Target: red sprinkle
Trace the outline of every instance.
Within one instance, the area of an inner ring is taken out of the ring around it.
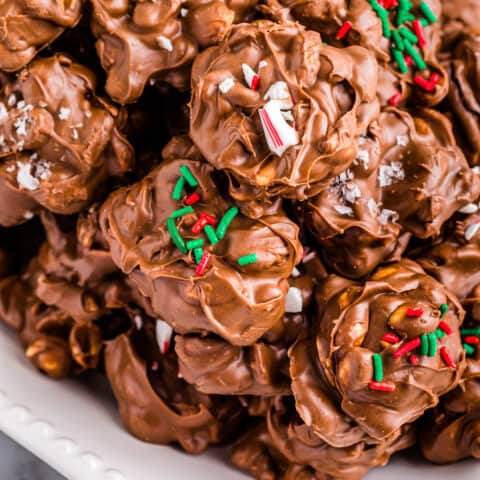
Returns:
[[[201,197],[200,196],[197,192],[194,192],[186,198],[185,202],[188,206],[192,205],[196,203],[200,200]]]
[[[348,21],[345,21],[344,23],[337,32],[336,37],[337,40],[343,39],[348,33],[351,30],[352,26],[352,22]]]
[[[381,340],[389,343],[394,344],[398,343],[400,340],[400,339],[396,334],[392,333],[387,333],[383,335]]]
[[[192,227],[192,232],[197,234],[201,232],[207,224],[208,223],[206,219],[201,217]]]
[[[159,365],[157,361],[153,361],[150,367],[150,369],[153,371],[157,371],[159,367]]]
[[[453,331],[449,325],[444,321],[440,321],[439,326],[440,329],[448,335],[450,335],[454,332]]]
[[[428,80],[423,77],[417,75],[417,76],[414,77],[414,82],[419,86],[426,91],[433,91],[435,87],[435,85]]]
[[[372,390],[384,392],[391,392],[395,391],[396,388],[394,384],[387,382],[379,382],[371,381],[369,384],[369,388]]]
[[[218,223],[217,222],[216,218],[212,216],[205,213],[200,213],[199,217],[201,218],[199,219],[203,219],[205,220],[207,224],[214,226]]]
[[[466,344],[473,345],[477,345],[480,343],[480,339],[479,337],[471,336],[465,336],[463,340]]]
[[[253,90],[257,90],[260,82],[260,78],[258,75],[254,75],[252,79],[250,88]]]
[[[424,311],[423,309],[419,307],[418,308],[414,308],[408,307],[406,313],[408,317],[420,317],[423,315]]]
[[[458,367],[451,357],[446,348],[444,346],[440,348],[440,352],[441,356],[444,361],[450,368],[455,369]]]
[[[409,67],[413,65],[413,61],[412,57],[408,56],[410,55],[405,55],[404,57],[406,65]]]
[[[393,355],[394,358],[399,358],[421,346],[421,341],[419,337],[416,338],[408,342],[398,349]]]
[[[420,360],[418,356],[412,354],[412,355],[409,356],[409,362],[413,365],[418,365]]]
[[[401,93],[397,92],[398,93],[393,94],[388,101],[390,105],[394,106],[398,106],[402,99],[402,97]]]
[[[396,0],[381,0],[383,1],[379,2],[383,7],[388,9],[393,7],[397,7],[398,5],[398,1]]]
[[[207,252],[204,252],[204,253],[195,271],[195,275],[200,276],[202,276],[205,272],[207,267],[210,260],[211,255]]]
[[[433,89],[439,81],[441,77],[438,73],[434,72],[433,72],[430,77],[429,82],[431,84],[432,88]]]
[[[426,45],[426,40],[422,25],[421,24],[419,20],[418,19],[413,21],[413,26],[415,34],[416,35],[418,39],[418,43],[419,47],[422,47]]]

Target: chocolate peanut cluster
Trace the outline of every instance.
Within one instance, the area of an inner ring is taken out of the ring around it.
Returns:
[[[357,480],[401,451],[416,445],[426,461],[439,464],[480,458],[480,144],[478,2],[439,0],[174,0],[6,0],[0,3],[0,258],[0,319],[16,332],[26,357],[38,371],[56,380],[94,372],[109,385],[125,429],[143,442],[178,445],[188,453],[200,453],[215,445],[231,446],[231,463],[260,480]]]

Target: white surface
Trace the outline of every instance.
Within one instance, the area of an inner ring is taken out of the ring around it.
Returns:
[[[225,452],[219,449],[212,449],[208,454],[200,456],[189,456],[173,448],[144,444],[131,437],[121,427],[114,404],[109,392],[92,383],[82,383],[74,381],[56,382],[38,374],[23,357],[23,353],[14,336],[1,324],[0,329],[0,429],[45,461],[71,480],[244,480],[248,477],[231,468],[227,463]],[[367,480],[459,480],[480,479],[480,462],[471,461],[445,467],[436,467],[401,456],[387,467],[373,471],[367,476]]]

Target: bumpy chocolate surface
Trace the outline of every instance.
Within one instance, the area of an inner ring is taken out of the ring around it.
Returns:
[[[442,13],[443,19],[442,40],[446,51],[454,46],[455,41],[462,37],[463,35],[468,34],[476,35],[480,34],[480,27],[477,20],[480,18],[480,5],[477,0],[442,0]]]
[[[114,261],[138,287],[139,291],[149,300],[152,310],[181,334],[213,332],[235,345],[250,345],[276,324],[283,316],[288,285],[287,279],[300,258],[302,248],[298,238],[298,227],[284,215],[266,216],[253,221],[239,214],[233,219],[224,237],[214,244],[205,236],[205,231],[193,234],[192,229],[203,213],[212,216],[219,221],[232,205],[223,197],[214,181],[212,167],[202,161],[174,160],[163,163],[139,182],[129,187],[118,190],[112,194],[102,207],[101,216],[102,231],[110,247]],[[199,238],[203,239],[203,251],[211,255],[206,271],[202,274],[196,274],[197,265],[192,251],[185,248],[184,253],[175,245],[167,227],[167,220],[173,212],[185,206],[184,201],[191,192],[200,194],[200,199],[189,212],[173,221],[184,243]],[[198,182],[196,189],[184,189],[181,199],[177,201],[172,198],[174,188],[181,175],[180,167],[188,167]],[[239,257],[256,253],[257,261],[243,266],[238,263]]]
[[[209,444],[221,442],[236,430],[243,414],[241,406],[236,399],[217,396],[211,397],[200,393],[178,376],[178,368],[175,354],[173,350],[163,355],[159,350],[155,340],[152,323],[144,322],[141,331],[135,335],[122,335],[109,342],[106,347],[105,360],[107,375],[118,403],[121,416],[125,426],[132,434],[144,441],[162,444],[177,442],[189,453],[198,453],[206,449]],[[137,349],[134,342],[140,342]]]
[[[426,410],[435,406],[440,396],[455,388],[465,367],[465,355],[462,347],[459,328],[463,320],[464,312],[455,297],[433,278],[427,275],[418,264],[406,259],[380,268],[362,285],[332,275],[318,290],[316,296],[318,306],[316,336],[299,343],[290,350],[292,386],[298,412],[307,425],[311,426],[324,441],[335,446],[348,446],[364,439],[366,435],[378,441],[397,435],[402,426],[419,418]],[[383,367],[382,382],[394,391],[378,391],[371,387],[374,377],[373,354],[380,354]],[[430,334],[429,350],[420,349],[420,339]],[[402,353],[401,349],[413,341],[419,343],[409,352]],[[392,341],[385,341],[384,334],[392,334],[397,337]],[[450,334],[442,334],[440,321],[446,326]],[[449,366],[445,360],[445,351],[453,363]],[[414,361],[410,356],[410,352],[415,355]],[[336,404],[336,397],[340,405],[340,410]]]
[[[280,401],[273,402],[264,420],[245,435],[234,448],[232,456],[233,463],[239,467],[248,470],[258,479],[269,478],[292,480],[296,479],[327,480],[339,479],[352,480],[360,479],[371,468],[385,464],[394,452],[410,447],[416,439],[412,426],[407,426],[399,437],[377,444],[362,442],[342,448],[336,448],[329,445],[316,435],[312,428],[305,425],[295,412],[292,399],[288,398]]]
[[[256,3],[256,0],[226,1],[193,1],[185,4],[177,0],[170,2],[147,2],[136,0],[93,0],[92,29],[98,40],[96,47],[101,62],[108,75],[106,90],[113,99],[123,104],[133,102],[139,98],[147,82],[151,79],[164,80],[178,88],[188,88],[191,62],[200,48],[205,48],[222,40],[233,23],[243,20]]]
[[[62,214],[75,213],[86,207],[99,192],[108,177],[121,176],[132,167],[133,150],[120,132],[123,120],[117,110],[95,95],[95,77],[89,69],[73,62],[65,56],[57,55],[50,58],[35,61],[25,70],[20,73],[17,80],[3,88],[0,97],[0,158],[0,199],[10,207],[0,212],[0,225],[9,226],[25,222],[43,208]]]
[[[287,350],[307,327],[307,310],[312,297],[314,279],[307,273],[289,279],[289,300],[286,308],[292,312],[286,314],[278,323],[259,340],[249,347],[243,347],[232,345],[221,339],[206,339],[196,336],[177,336],[175,346],[179,359],[179,366],[182,377],[192,384],[201,392],[215,394],[261,395],[265,396],[284,395],[290,393],[289,363]]]
[[[80,19],[83,4],[83,0],[3,0],[0,5],[0,69],[6,71],[16,71],[24,67],[33,59],[37,52],[50,44],[67,28],[75,26]]]
[[[471,171],[451,132],[451,125],[445,116],[432,110],[420,110],[412,114],[392,108],[386,108],[359,141],[357,157],[352,166],[333,179],[327,189],[304,204],[305,221],[324,250],[326,261],[339,273],[352,278],[358,278],[370,273],[380,262],[397,258],[402,254],[410,235],[426,238],[438,235],[443,224],[455,211],[477,198],[480,190],[478,176]]]
[[[413,16],[401,25],[397,25],[398,13],[398,2],[387,10],[382,9],[389,18],[389,33],[385,34],[380,16],[376,12],[369,0],[305,0],[300,2],[291,0],[265,0],[262,9],[266,14],[280,21],[297,20],[308,28],[319,32],[328,43],[337,46],[360,45],[374,53],[379,62],[379,80],[377,94],[382,105],[386,105],[394,94],[401,94],[401,104],[410,103],[414,105],[420,104],[430,106],[438,104],[447,94],[448,86],[448,76],[437,56],[440,46],[441,22],[441,0],[428,0],[427,3],[437,18],[436,23],[426,23],[422,28],[426,42],[420,48],[417,41],[412,44],[427,65],[423,71],[418,69],[413,61],[406,73],[401,73],[392,54],[392,49],[397,47],[391,32],[403,26],[415,34],[412,19],[426,20],[419,7],[422,0],[413,0],[407,13]],[[430,91],[417,87],[414,80],[416,75],[429,79],[432,72],[440,75],[439,81]],[[336,38],[345,22],[351,22],[351,27],[342,38]],[[381,2],[375,2],[381,8]]]
[[[457,123],[459,137],[464,145],[467,157],[471,165],[476,165],[480,163],[480,77],[479,73],[480,65],[480,36],[471,36],[466,38],[457,45],[452,56],[450,64],[451,84],[448,97],[448,102]]]
[[[356,152],[356,140],[378,113],[375,96],[376,86],[376,63],[372,54],[360,47],[341,49],[323,45],[318,33],[306,30],[297,24],[279,25],[265,20],[233,27],[225,42],[202,53],[195,60],[192,73],[192,93],[190,135],[205,158],[217,169],[222,169],[230,178],[230,193],[240,201],[279,196],[303,199],[316,193],[327,185],[333,176],[341,172],[353,162]],[[293,128],[297,133],[298,143],[280,153],[271,150],[261,125],[261,113],[266,104],[272,106],[272,100],[279,100],[287,122],[285,129]],[[248,87],[242,71],[247,67],[253,69],[260,78],[257,91]],[[280,93],[269,91],[272,86],[283,91]]]

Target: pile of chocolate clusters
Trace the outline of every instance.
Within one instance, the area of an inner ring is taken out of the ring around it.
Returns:
[[[43,373],[58,379],[97,370],[107,376],[126,428],[139,439],[160,444],[174,443],[195,454],[214,444],[232,443],[232,463],[260,479],[359,479],[372,467],[384,465],[394,453],[418,443],[426,459],[439,464],[480,456],[480,4],[479,0],[185,0],[4,0],[0,6],[0,199],[0,317],[17,332],[29,360]]]

